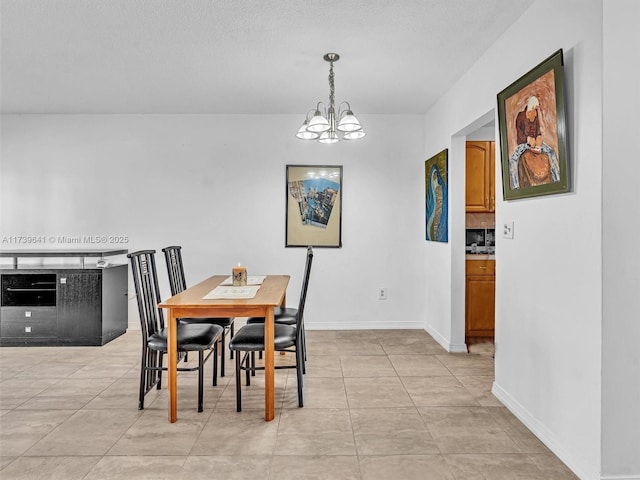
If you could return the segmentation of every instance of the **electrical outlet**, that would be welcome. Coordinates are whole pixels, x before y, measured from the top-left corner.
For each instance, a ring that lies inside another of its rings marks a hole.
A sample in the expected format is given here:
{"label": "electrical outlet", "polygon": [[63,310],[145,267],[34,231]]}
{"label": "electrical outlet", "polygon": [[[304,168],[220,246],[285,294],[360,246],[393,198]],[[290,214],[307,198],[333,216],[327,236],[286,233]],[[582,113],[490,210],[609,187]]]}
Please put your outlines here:
{"label": "electrical outlet", "polygon": [[509,239],[513,239],[514,237],[514,222],[512,221],[510,222],[505,222],[503,225],[503,238]]}
{"label": "electrical outlet", "polygon": [[386,288],[380,288],[378,294],[378,299],[381,300],[386,300],[387,298],[387,292]]}

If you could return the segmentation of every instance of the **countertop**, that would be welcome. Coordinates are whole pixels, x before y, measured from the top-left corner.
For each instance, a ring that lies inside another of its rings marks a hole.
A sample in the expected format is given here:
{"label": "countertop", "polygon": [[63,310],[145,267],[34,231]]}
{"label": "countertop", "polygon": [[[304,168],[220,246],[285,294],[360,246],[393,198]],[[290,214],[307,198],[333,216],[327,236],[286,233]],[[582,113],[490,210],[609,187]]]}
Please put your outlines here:
{"label": "countertop", "polygon": [[33,257],[104,257],[129,253],[127,249],[44,249],[40,250],[24,249],[18,249],[16,250],[0,250],[0,257],[21,257],[19,258]]}
{"label": "countertop", "polygon": [[489,254],[485,253],[477,254],[471,254],[467,253],[466,256],[466,260],[495,260],[495,254]]}

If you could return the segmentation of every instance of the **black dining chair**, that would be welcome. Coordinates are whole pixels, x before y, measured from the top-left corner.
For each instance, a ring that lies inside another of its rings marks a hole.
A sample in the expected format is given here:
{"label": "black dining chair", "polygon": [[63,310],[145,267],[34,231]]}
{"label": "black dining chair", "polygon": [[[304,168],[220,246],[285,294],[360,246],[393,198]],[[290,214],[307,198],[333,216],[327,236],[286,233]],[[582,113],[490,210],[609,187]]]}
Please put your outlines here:
{"label": "black dining chair", "polygon": [[[164,253],[167,269],[171,294],[175,295],[183,291],[187,288],[181,252],[181,246],[170,246],[162,249]],[[179,323],[190,324],[196,324],[201,323],[218,325],[224,328],[221,338],[220,376],[225,377],[225,367],[226,337],[228,331],[231,338],[234,334],[234,318],[220,317],[222,318],[181,318]],[[231,357],[233,360],[233,352],[231,352]]]}
{"label": "black dining chair", "polygon": [[[278,324],[296,325],[298,309],[291,307],[277,307],[274,311],[274,322]],[[306,298],[308,283],[308,277],[306,283],[304,280],[308,270],[310,273],[311,265],[311,260],[313,256],[313,250],[311,246],[308,245],[305,262],[305,273],[303,277],[303,282],[300,295],[301,300],[303,296]],[[307,358],[306,355],[306,336],[303,328],[301,334],[302,348],[304,361],[302,367],[304,373],[306,372],[305,363]],[[252,317],[247,319],[246,324],[263,323],[265,321],[264,317]],[[262,352],[259,352],[260,358],[262,357]]]}
{"label": "black dining chair", "polygon": [[[158,283],[155,259],[155,250],[142,250],[127,255],[131,263],[132,273],[141,325],[142,335],[142,355],[138,409],[143,410],[145,395],[155,386],[161,388],[162,371],[168,370],[163,365],[163,358],[167,351],[167,332],[162,309],[157,306],[161,300]],[[177,371],[198,371],[198,412],[203,412],[203,392],[204,366],[210,356],[214,355],[213,376],[213,385],[217,385],[217,347],[218,341],[223,331],[223,326],[208,324],[177,324],[177,346],[179,354],[191,351],[198,352],[198,367],[179,367]]]}
{"label": "black dining chair", "polygon": [[[303,374],[304,354],[303,349],[304,315],[307,287],[309,280],[314,251],[309,247],[307,255],[307,260],[303,280],[302,292],[295,318],[295,324],[291,325],[284,323],[274,323],[274,350],[281,352],[295,352],[295,365],[276,365],[274,369],[289,368],[295,368],[297,377],[298,406],[303,408]],[[229,348],[236,352],[236,405],[238,413],[242,410],[241,401],[241,370],[246,372],[246,384],[250,386],[250,376],[257,370],[264,370],[264,367],[256,367],[253,357],[256,352],[261,352],[265,350],[264,323],[258,323],[247,324],[239,329],[229,344]]]}

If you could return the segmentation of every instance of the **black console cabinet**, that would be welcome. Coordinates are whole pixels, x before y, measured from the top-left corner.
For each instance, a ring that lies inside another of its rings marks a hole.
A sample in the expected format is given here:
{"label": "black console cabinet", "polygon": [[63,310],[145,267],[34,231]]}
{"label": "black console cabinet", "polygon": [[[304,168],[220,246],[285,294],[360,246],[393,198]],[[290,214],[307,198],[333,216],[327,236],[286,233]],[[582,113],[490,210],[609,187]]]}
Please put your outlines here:
{"label": "black console cabinet", "polygon": [[80,267],[40,268],[24,267],[0,270],[2,289],[0,308],[0,346],[35,345],[45,346],[65,345],[103,345],[126,332],[128,321],[127,292],[128,288],[128,268],[127,264],[110,266],[106,268],[86,268],[83,261]]}

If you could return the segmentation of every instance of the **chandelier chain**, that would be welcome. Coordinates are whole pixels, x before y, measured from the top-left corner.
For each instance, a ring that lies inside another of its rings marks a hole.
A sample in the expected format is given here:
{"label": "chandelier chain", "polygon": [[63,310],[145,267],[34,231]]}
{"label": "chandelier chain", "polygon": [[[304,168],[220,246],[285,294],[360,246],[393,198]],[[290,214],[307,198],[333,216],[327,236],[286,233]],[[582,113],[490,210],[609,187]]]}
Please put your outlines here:
{"label": "chandelier chain", "polygon": [[330,64],[329,82],[330,88],[329,101],[329,105],[330,107],[334,107],[335,100],[334,99],[335,90],[334,85],[334,78],[333,61],[331,61]]}

